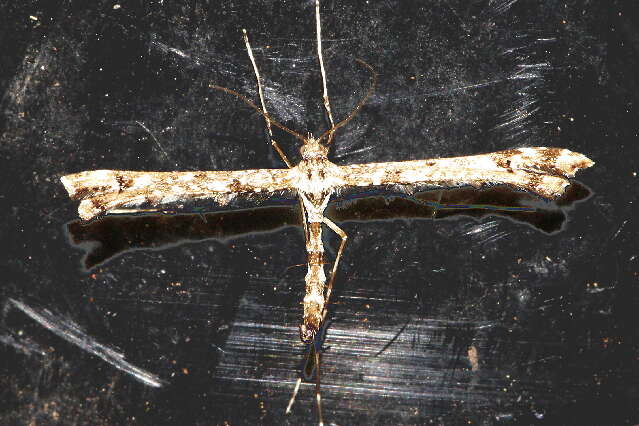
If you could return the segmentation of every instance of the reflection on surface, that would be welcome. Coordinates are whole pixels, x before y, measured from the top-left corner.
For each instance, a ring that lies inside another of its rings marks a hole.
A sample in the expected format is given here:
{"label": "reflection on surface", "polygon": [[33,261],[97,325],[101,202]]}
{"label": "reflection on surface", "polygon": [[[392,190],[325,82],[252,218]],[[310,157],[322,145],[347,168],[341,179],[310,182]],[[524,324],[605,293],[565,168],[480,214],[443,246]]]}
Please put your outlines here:
{"label": "reflection on surface", "polygon": [[[300,206],[296,205],[264,207],[242,210],[205,213],[175,214],[160,214],[141,216],[109,216],[86,224],[79,221],[70,222],[67,226],[69,239],[73,245],[85,250],[83,264],[86,269],[91,269],[127,251],[145,249],[161,249],[186,242],[210,239],[224,239],[257,232],[266,232],[289,226],[301,226]],[[552,202],[544,202],[529,194],[504,187],[493,187],[485,189],[463,188],[421,192],[408,196],[385,197],[366,193],[347,198],[338,198],[327,209],[327,216],[338,222],[403,219],[422,219],[437,220],[458,217],[472,217],[477,219],[489,216],[501,216],[520,223],[525,223],[544,233],[554,233],[560,231],[566,220],[566,209],[590,196],[590,191],[583,185],[573,182],[566,190],[562,197]]]}

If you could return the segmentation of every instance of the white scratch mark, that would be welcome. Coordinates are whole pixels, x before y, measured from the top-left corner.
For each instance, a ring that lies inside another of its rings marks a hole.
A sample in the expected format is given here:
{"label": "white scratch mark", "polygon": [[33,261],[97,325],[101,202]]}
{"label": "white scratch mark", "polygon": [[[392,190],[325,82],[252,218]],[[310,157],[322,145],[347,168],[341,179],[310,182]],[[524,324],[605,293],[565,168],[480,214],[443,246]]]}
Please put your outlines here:
{"label": "white scratch mark", "polygon": [[69,320],[55,315],[46,309],[37,310],[15,299],[9,298],[8,302],[47,329],[63,339],[100,358],[104,361],[112,365],[116,368],[132,376],[137,380],[149,386],[158,388],[166,383],[157,376],[126,361],[123,353],[118,352],[112,348],[98,342],[82,330],[80,326]]}

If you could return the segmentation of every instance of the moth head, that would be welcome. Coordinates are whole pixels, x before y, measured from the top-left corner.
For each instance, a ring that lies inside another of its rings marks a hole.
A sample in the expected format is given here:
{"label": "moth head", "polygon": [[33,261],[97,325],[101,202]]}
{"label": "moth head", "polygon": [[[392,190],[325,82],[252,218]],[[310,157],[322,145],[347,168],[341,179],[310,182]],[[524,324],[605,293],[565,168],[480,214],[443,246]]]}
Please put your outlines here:
{"label": "moth head", "polygon": [[321,159],[326,159],[328,152],[328,146],[321,143],[320,139],[315,139],[312,135],[305,139],[304,144],[300,147],[300,151],[301,155],[304,160]]}

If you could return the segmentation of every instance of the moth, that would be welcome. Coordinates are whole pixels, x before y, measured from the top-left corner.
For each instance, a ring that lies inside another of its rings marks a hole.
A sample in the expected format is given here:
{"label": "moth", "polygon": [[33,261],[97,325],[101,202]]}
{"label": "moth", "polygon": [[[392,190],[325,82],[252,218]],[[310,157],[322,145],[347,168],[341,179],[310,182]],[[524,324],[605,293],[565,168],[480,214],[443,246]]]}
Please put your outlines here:
{"label": "moth", "polygon": [[[328,155],[337,130],[347,124],[364,105],[372,94],[377,81],[377,75],[370,64],[357,60],[371,72],[371,84],[367,93],[345,119],[335,123],[329,101],[326,75],[322,56],[319,0],[315,2],[315,13],[318,60],[322,77],[324,105],[331,127],[318,137],[304,136],[278,122],[267,112],[260,75],[244,29],[244,39],[256,76],[261,108],[242,95],[230,89],[215,85],[209,87],[238,97],[264,117],[273,147],[288,168],[229,171],[149,172],[114,170],[85,171],[64,176],[61,180],[70,197],[80,201],[78,215],[86,221],[113,212],[130,211],[150,206],[154,208],[205,199],[222,206],[237,198],[273,195],[288,191],[298,197],[303,215],[307,257],[302,321],[299,327],[300,340],[307,344],[315,341],[326,316],[337,269],[347,241],[347,234],[324,213],[333,193],[351,188],[399,186],[410,188],[445,188],[469,185],[478,188],[489,185],[505,185],[550,199],[558,198],[578,171],[592,166],[594,162],[582,154],[559,148],[529,147],[476,155],[408,161],[339,165],[330,161]],[[301,160],[296,166],[292,164],[272,136],[272,125],[279,128],[299,139]],[[342,239],[327,281],[325,261],[322,233],[325,226]],[[323,423],[319,390],[319,351],[311,349],[316,369],[317,387],[316,398],[321,424]]]}

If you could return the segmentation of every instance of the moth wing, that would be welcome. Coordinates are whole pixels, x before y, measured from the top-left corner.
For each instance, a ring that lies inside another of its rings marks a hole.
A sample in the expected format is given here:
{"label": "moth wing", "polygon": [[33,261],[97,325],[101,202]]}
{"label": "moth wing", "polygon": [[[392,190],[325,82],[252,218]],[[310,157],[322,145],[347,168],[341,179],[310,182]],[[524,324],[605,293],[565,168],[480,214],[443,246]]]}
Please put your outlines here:
{"label": "moth wing", "polygon": [[252,170],[230,171],[162,172],[146,172],[111,170],[86,171],[63,176],[61,180],[70,197],[75,200],[81,200],[78,210],[79,216],[86,221],[101,215],[120,209],[134,209],[144,206],[155,207],[201,199],[210,199],[220,205],[225,205],[238,196],[272,195],[279,192],[294,189],[291,184],[288,169],[256,169]]}
{"label": "moth wing", "polygon": [[340,166],[347,187],[352,187],[400,185],[418,187],[448,187],[467,186],[480,187],[488,185],[504,184],[534,193],[548,199],[558,198],[569,183],[569,179],[578,171],[592,166],[594,162],[582,154],[558,148],[535,147],[515,149],[478,155],[397,162],[359,164]]}

